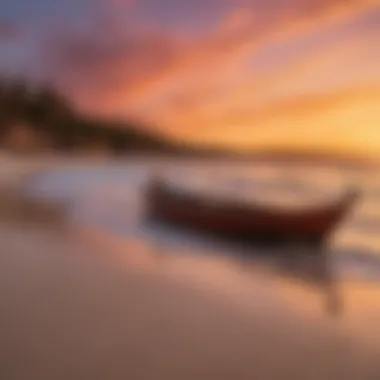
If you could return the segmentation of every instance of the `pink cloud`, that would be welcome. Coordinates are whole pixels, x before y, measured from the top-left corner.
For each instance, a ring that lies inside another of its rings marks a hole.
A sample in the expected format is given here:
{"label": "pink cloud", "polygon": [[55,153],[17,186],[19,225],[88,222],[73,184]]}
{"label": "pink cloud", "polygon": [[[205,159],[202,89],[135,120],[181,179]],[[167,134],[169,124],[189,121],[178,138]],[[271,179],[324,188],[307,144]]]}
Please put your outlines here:
{"label": "pink cloud", "polygon": [[[65,33],[59,36],[52,37],[44,47],[44,60],[52,77],[76,98],[79,103],[89,108],[100,109],[127,110],[145,101],[159,97],[164,97],[168,88],[176,87],[184,81],[193,81],[205,69],[204,82],[193,92],[200,93],[207,85],[207,77],[215,79],[215,72],[220,71],[220,81],[225,75],[226,70],[238,69],[240,62],[266,45],[301,36],[337,22],[343,22],[376,5],[377,0],[328,1],[324,0],[272,0],[264,3],[260,1],[249,2],[242,0],[237,3],[230,0],[201,0],[190,3],[193,8],[215,10],[226,9],[220,15],[219,21],[211,33],[201,36],[189,37],[169,35],[155,23],[142,25],[122,23],[117,13],[110,12],[106,21],[89,33]],[[153,0],[127,1],[115,0],[108,5],[112,9],[122,6],[153,6]],[[190,7],[188,1],[161,0],[160,5],[168,7]]]}

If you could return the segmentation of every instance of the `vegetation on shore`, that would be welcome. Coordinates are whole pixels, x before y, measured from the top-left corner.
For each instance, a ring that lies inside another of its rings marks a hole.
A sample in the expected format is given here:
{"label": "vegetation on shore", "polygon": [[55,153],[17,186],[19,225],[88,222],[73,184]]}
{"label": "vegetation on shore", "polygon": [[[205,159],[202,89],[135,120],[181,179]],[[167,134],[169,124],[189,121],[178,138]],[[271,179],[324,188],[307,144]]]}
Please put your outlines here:
{"label": "vegetation on shore", "polygon": [[84,114],[78,110],[59,92],[51,86],[37,86],[19,78],[0,78],[0,146],[12,150],[26,151],[46,149],[52,149],[64,152],[72,152],[86,150],[105,150],[109,153],[120,154],[131,152],[173,152],[182,150],[160,137],[148,132],[141,126],[127,122],[107,120]]}

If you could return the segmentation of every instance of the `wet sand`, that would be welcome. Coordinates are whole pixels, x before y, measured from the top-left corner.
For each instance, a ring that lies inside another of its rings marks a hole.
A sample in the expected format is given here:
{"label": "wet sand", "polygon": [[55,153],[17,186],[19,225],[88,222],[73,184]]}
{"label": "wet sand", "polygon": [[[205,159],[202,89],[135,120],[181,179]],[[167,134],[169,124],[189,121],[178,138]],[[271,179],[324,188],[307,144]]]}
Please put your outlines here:
{"label": "wet sand", "polygon": [[141,250],[138,241],[123,245],[112,244],[95,231],[63,231],[49,223],[9,224],[5,220],[0,223],[1,248],[0,259],[0,297],[3,303],[0,315],[0,379],[22,380],[75,379],[81,380],[114,379],[292,379],[380,379],[379,347],[380,341],[378,323],[380,312],[380,295],[376,286],[348,284],[342,286],[347,308],[341,319],[330,318],[317,308],[319,293],[296,283],[265,273],[254,267],[247,269],[246,275],[230,261],[208,258],[165,256],[164,252]]}

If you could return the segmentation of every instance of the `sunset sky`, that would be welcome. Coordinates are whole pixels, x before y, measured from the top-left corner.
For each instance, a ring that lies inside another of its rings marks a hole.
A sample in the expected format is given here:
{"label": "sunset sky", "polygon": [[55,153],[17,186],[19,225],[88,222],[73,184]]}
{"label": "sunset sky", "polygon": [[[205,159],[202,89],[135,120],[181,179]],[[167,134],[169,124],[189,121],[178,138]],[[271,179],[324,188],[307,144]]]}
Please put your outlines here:
{"label": "sunset sky", "polygon": [[218,145],[240,149],[268,147],[315,149],[368,153],[380,155],[380,0],[65,0],[2,0],[0,6],[0,72],[25,73],[33,79],[53,81],[82,108],[89,111],[135,119],[171,137],[197,143]]}

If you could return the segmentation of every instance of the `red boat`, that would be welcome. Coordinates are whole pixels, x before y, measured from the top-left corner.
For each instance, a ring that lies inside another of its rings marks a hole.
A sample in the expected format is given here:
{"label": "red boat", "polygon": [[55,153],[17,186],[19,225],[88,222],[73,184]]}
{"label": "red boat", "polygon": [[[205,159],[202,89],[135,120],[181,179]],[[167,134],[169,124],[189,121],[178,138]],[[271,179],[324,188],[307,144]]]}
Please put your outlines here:
{"label": "red boat", "polygon": [[210,196],[196,194],[188,190],[174,188],[167,184],[161,179],[154,178],[149,182],[146,191],[146,203],[148,217],[155,220],[159,220],[180,226],[194,229],[207,233],[212,233],[222,237],[235,238],[260,242],[273,243],[293,241],[301,241],[318,245],[324,243],[334,229],[349,210],[359,194],[356,190],[351,190],[334,202],[320,206],[307,209],[298,209],[292,210],[226,199],[217,201]]}

